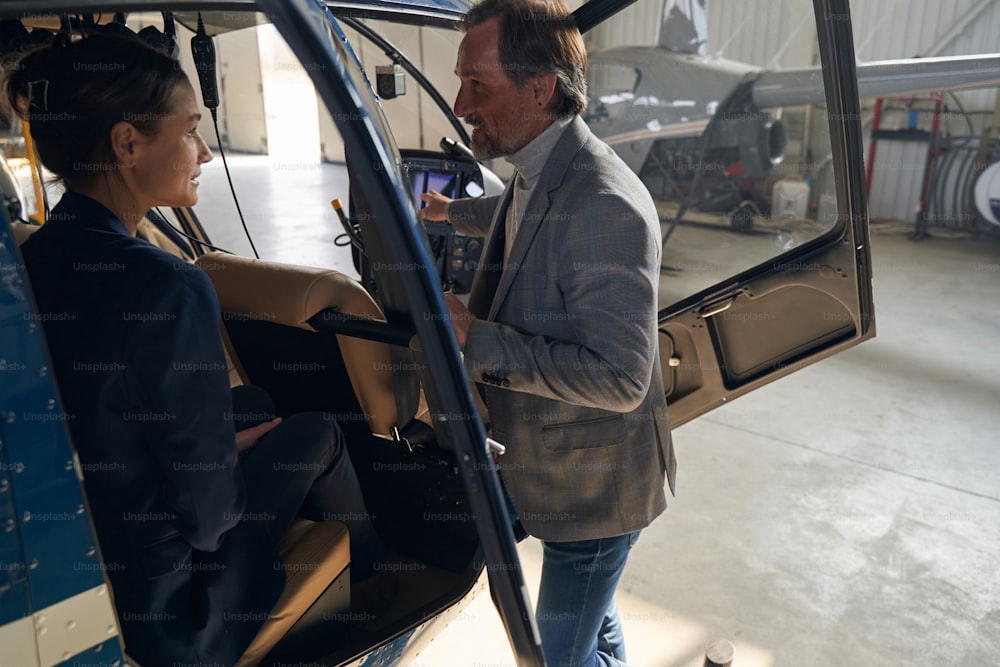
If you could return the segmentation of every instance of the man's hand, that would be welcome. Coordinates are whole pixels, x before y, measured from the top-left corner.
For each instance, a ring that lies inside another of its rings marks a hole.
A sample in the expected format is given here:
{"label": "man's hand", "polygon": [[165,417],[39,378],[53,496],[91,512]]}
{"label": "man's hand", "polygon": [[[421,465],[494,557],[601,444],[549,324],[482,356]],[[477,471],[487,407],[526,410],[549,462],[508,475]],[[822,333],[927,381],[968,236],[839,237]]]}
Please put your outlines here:
{"label": "man's hand", "polygon": [[464,304],[459,299],[455,294],[449,291],[444,293],[445,302],[448,309],[450,318],[459,346],[460,350],[464,350],[467,335],[473,321],[476,319]]}
{"label": "man's hand", "polygon": [[281,423],[282,419],[279,417],[271,421],[265,422],[253,427],[236,432],[236,438],[237,454],[243,454],[258,442],[258,440]]}
{"label": "man's hand", "polygon": [[453,200],[434,190],[427,190],[429,191],[420,195],[421,199],[427,206],[420,210],[420,215],[423,219],[431,221],[447,221],[445,206]]}

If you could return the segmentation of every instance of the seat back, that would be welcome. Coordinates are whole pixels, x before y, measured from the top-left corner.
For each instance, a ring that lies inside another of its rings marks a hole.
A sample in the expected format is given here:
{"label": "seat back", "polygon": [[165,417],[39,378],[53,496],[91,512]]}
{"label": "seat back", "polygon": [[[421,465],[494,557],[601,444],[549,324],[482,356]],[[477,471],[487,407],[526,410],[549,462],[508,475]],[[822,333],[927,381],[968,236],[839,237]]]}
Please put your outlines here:
{"label": "seat back", "polygon": [[[291,265],[213,252],[198,258],[194,263],[202,268],[213,282],[223,311],[234,314],[314,331],[308,320],[328,307],[339,313],[384,321],[381,310],[358,282],[343,274],[332,270]],[[394,392],[390,348],[384,343],[338,334],[337,339],[351,383],[371,433],[387,436],[398,421]]]}
{"label": "seat back", "polygon": [[41,227],[37,225],[20,222],[12,222],[10,225],[16,245],[21,246],[34,233],[40,229]]}

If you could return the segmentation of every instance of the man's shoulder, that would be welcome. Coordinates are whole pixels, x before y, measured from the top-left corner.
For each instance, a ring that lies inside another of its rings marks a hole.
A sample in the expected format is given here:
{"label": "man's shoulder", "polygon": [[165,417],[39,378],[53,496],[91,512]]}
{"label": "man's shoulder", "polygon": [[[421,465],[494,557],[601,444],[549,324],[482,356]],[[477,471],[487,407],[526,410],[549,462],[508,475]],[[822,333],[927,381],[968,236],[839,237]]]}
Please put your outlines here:
{"label": "man's shoulder", "polygon": [[568,142],[565,146],[574,150],[569,160],[569,173],[582,180],[589,178],[610,180],[631,187],[639,187],[645,190],[638,177],[618,155],[613,149],[594,134],[582,119],[578,118],[567,128]]}
{"label": "man's shoulder", "polygon": [[606,144],[591,133],[570,162],[563,183],[567,195],[577,199],[600,195],[602,197],[617,195],[641,208],[654,210],[652,199],[647,189],[639,178],[619,156]]}

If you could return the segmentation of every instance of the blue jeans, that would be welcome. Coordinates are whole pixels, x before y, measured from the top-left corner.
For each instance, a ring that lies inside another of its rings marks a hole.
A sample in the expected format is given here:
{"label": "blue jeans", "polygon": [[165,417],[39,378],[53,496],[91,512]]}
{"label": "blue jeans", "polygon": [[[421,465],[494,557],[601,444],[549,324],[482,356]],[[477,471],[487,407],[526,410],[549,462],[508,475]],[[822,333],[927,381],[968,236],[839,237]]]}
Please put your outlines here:
{"label": "blue jeans", "polygon": [[536,615],[543,651],[548,667],[613,667],[625,665],[624,640],[614,594],[631,548],[640,535],[638,531],[624,535],[587,541],[563,542],[543,541],[543,565]]}

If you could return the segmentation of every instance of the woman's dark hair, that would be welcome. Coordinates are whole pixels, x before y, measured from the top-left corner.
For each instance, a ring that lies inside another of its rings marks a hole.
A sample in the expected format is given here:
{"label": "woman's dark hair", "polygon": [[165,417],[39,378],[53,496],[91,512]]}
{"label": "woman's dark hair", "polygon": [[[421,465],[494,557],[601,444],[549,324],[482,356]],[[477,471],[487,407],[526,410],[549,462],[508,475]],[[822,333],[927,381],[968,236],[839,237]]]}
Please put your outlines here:
{"label": "woman's dark hair", "polygon": [[2,99],[17,117],[29,122],[31,135],[41,162],[71,189],[91,182],[103,172],[117,170],[117,165],[110,142],[110,130],[118,122],[126,120],[147,136],[155,134],[159,122],[170,110],[171,96],[178,82],[187,79],[176,60],[133,37],[100,34],[69,42],[61,35],[46,45],[26,53],[6,68]]}

